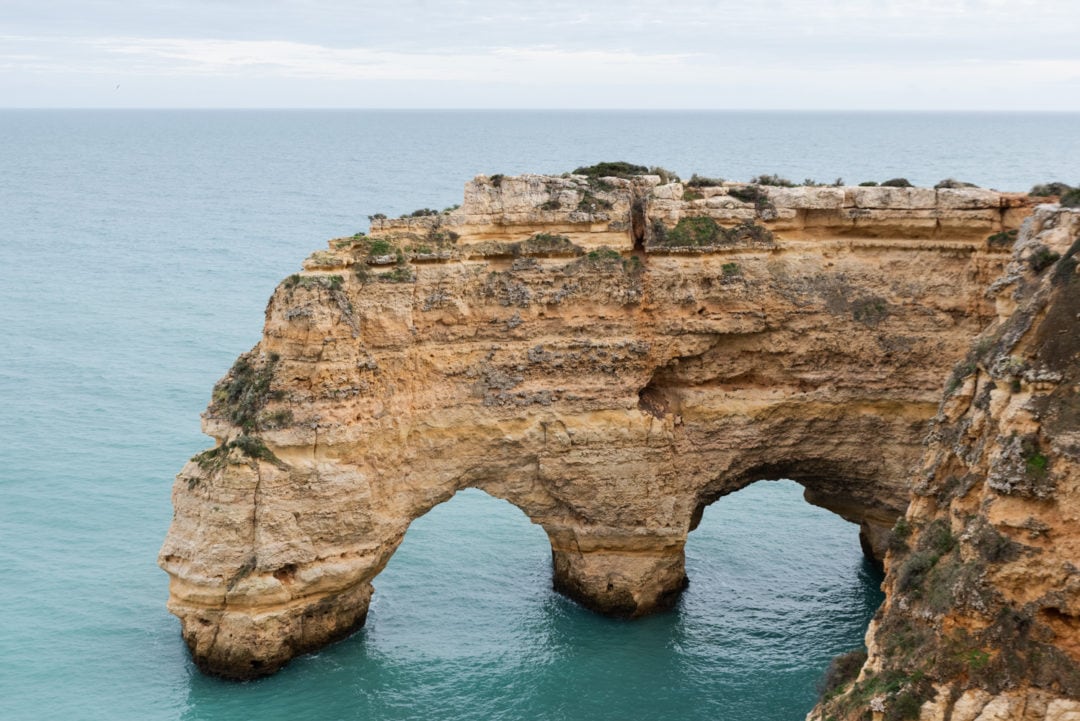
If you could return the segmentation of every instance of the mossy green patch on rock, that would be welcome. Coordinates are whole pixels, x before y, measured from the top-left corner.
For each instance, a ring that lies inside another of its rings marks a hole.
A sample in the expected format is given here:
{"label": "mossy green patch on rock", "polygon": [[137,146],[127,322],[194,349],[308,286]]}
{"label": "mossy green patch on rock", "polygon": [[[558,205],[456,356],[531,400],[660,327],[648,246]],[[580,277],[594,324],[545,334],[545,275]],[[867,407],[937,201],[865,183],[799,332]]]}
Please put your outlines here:
{"label": "mossy green patch on rock", "polygon": [[773,234],[766,228],[751,222],[744,222],[730,228],[725,228],[712,218],[707,216],[688,216],[680,219],[674,227],[669,229],[658,220],[653,223],[651,247],[680,248],[705,248],[738,245],[772,245],[774,241]]}
{"label": "mossy green patch on rock", "polygon": [[224,417],[230,422],[246,431],[258,430],[259,415],[268,402],[281,399],[284,394],[271,388],[276,367],[281,358],[275,352],[265,356],[254,356],[249,353],[239,357],[229,372],[214,388],[212,402],[209,409],[211,414]]}
{"label": "mossy green patch on rock", "polygon": [[[204,472],[211,473],[221,469],[229,464],[231,451],[235,449],[251,462],[260,461],[266,462],[282,469],[288,468],[287,464],[280,460],[265,444],[262,439],[255,435],[241,434],[232,440],[196,455],[192,459]],[[189,487],[194,484],[189,479]]]}

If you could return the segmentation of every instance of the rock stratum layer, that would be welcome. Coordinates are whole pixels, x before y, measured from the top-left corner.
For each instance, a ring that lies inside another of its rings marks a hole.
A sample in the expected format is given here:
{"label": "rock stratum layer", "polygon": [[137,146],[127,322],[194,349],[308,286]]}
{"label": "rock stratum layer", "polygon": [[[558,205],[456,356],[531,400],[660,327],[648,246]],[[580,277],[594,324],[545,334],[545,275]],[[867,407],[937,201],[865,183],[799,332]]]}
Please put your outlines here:
{"label": "rock stratum layer", "polygon": [[840,678],[808,719],[959,721],[1080,721],[1080,472],[1080,211],[1044,206],[1023,227],[1007,272],[987,291],[999,307],[999,317],[984,330],[955,370],[933,425],[920,469],[912,473],[912,501],[905,517],[894,528],[887,557],[886,599],[867,633],[868,658],[855,681]]}
{"label": "rock stratum layer", "polygon": [[[972,189],[768,187],[727,184],[693,188],[651,177],[480,177],[466,185],[463,206],[448,213],[373,222],[371,234],[334,240],[278,286],[268,305],[263,338],[217,385],[203,425],[218,444],[185,464],[173,489],[175,516],[158,561],[170,576],[170,607],[200,669],[236,679],[270,674],[290,658],[341,637],[363,623],[376,578],[415,519],[464,488],[477,488],[515,505],[550,536],[555,588],[598,612],[631,617],[671,606],[687,583],[682,548],[706,505],[759,479],[791,478],[804,485],[806,498],[858,524],[866,552],[882,559],[895,521],[904,514],[945,380],[981,331],[1019,303],[987,289],[1011,267],[1015,232],[1036,206],[1027,196]],[[973,394],[967,377],[955,398]]]}

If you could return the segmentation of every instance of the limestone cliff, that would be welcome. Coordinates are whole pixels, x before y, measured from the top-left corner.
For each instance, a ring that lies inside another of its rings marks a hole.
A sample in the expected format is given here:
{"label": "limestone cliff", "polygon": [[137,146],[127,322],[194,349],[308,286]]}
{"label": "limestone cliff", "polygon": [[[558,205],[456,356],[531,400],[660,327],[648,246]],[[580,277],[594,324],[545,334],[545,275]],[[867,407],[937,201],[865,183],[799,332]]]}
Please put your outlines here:
{"label": "limestone cliff", "polygon": [[671,605],[685,585],[683,546],[706,504],[760,479],[792,478],[805,486],[807,499],[859,524],[867,552],[883,557],[890,529],[907,508],[912,477],[947,374],[1005,302],[985,293],[1006,268],[1015,232],[1034,205],[1027,197],[974,189],[775,187],[730,184],[695,188],[649,176],[608,178],[573,176],[480,177],[466,185],[464,204],[453,212],[373,222],[370,234],[334,240],[277,288],[268,305],[263,339],[217,384],[203,424],[218,446],[193,458],[176,477],[175,517],[159,559],[170,578],[170,603],[197,664],[207,671],[239,679],[270,673],[293,656],[346,634],[363,622],[375,579],[415,519],[463,488],[474,487],[513,503],[549,533],[555,588],[597,611],[632,617]]}
{"label": "limestone cliff", "polygon": [[1068,721],[1080,718],[1080,472],[1080,211],[1043,206],[1024,225],[1006,273],[987,291],[998,307],[998,317],[980,335],[953,372],[931,432],[920,470],[914,475],[911,507],[893,531],[887,562],[886,600],[868,634],[869,658],[855,683],[840,681],[810,718],[831,719],[921,719],[925,721],[988,721],[1010,719]]}

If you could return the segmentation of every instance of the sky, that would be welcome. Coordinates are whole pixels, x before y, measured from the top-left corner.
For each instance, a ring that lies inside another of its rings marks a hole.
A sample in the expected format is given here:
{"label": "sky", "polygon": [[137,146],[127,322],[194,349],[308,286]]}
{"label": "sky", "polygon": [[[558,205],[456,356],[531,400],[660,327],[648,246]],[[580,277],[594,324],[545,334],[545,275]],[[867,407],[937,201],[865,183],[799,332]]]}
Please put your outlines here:
{"label": "sky", "polygon": [[536,0],[397,0],[390,2],[311,0],[0,0],[0,107],[251,108],[483,108],[965,110],[1080,111],[1080,3],[1076,0]]}

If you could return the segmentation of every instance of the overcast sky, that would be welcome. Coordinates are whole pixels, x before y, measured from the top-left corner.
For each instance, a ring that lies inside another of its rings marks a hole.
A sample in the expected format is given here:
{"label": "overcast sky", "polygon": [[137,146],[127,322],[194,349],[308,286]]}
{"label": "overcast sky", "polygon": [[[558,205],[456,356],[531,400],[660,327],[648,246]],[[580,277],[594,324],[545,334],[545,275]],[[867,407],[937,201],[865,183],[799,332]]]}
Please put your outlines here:
{"label": "overcast sky", "polygon": [[381,3],[323,0],[0,0],[0,107],[232,107],[802,109],[1080,110],[1080,0],[648,0],[399,0]]}

